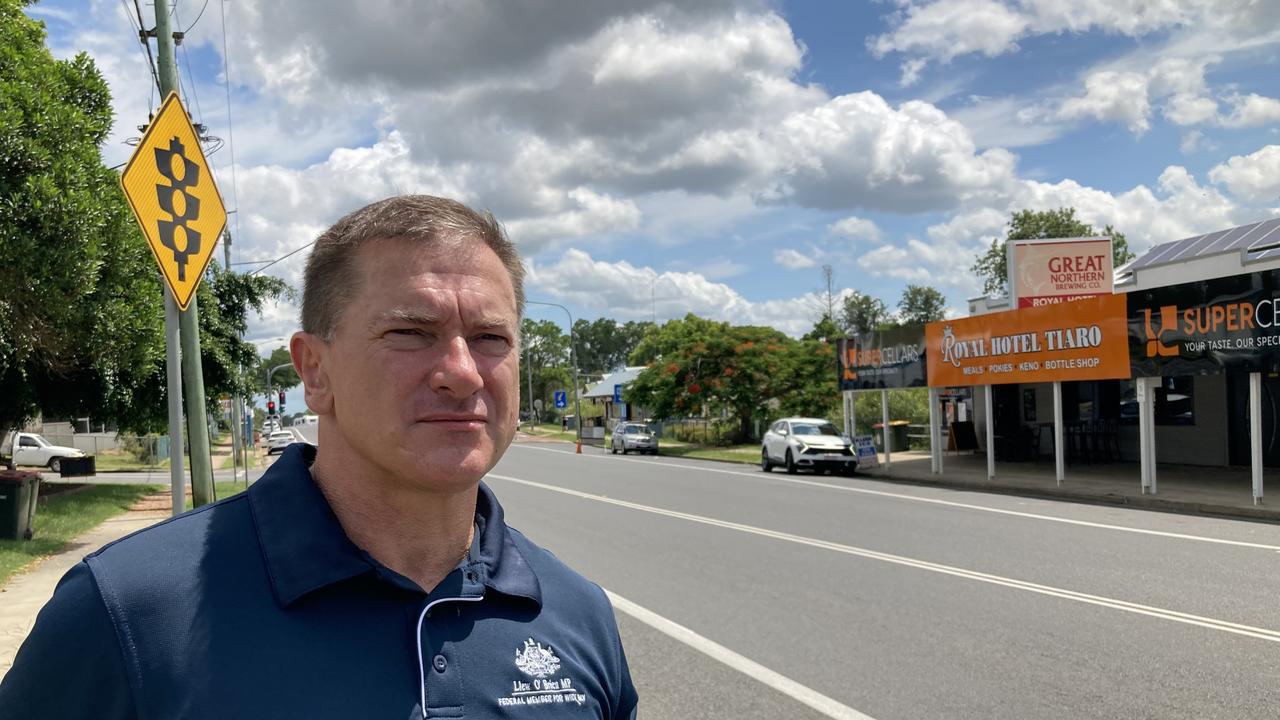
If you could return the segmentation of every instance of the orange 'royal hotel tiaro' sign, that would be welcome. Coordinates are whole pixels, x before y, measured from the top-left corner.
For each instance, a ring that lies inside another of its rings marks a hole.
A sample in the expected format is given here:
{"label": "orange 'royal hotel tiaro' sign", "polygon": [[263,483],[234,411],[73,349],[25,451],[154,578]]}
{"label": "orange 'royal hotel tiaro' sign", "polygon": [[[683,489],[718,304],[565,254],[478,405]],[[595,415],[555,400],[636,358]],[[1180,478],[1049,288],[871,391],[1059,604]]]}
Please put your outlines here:
{"label": "orange 'royal hotel tiaro' sign", "polygon": [[1125,295],[1103,295],[1063,303],[930,323],[925,334],[928,385],[932,387],[1111,379],[1130,378],[1126,300]]}

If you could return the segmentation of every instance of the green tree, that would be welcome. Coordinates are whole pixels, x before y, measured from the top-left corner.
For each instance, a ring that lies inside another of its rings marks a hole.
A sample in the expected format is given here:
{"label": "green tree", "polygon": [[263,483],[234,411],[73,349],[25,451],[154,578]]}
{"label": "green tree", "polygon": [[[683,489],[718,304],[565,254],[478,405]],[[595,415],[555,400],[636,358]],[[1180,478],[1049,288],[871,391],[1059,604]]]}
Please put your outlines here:
{"label": "green tree", "polygon": [[778,415],[825,417],[838,424],[841,411],[841,397],[838,389],[837,378],[836,347],[834,341],[819,337],[811,337],[812,333],[798,342],[791,342],[786,345],[784,356],[785,362],[777,381]]}
{"label": "green tree", "polygon": [[[196,291],[200,308],[201,362],[208,412],[218,412],[218,398],[237,394],[247,397],[264,394],[264,363],[255,346],[243,340],[249,311],[260,313],[267,301],[293,297],[292,291],[284,281],[270,276],[253,276],[228,272],[213,264]],[[131,405],[116,410],[113,414],[122,429],[138,432],[163,432],[167,426],[165,350],[161,336],[156,338],[156,350],[148,368],[150,380],[133,394]],[[293,379],[285,388],[298,384],[297,375],[290,369],[275,373],[276,387],[287,375]],[[280,347],[271,356],[280,363],[289,362],[289,352]],[[150,270],[154,272],[154,261],[147,255]],[[96,410],[91,414],[101,417]]]}
{"label": "green tree", "polygon": [[874,331],[890,322],[891,318],[885,303],[879,299],[860,292],[855,291],[843,298],[842,319],[845,331],[852,335]]}
{"label": "green tree", "polygon": [[935,288],[910,284],[904,290],[902,297],[898,305],[898,321],[904,325],[921,324],[942,320],[945,316],[946,304],[945,296]]}
{"label": "green tree", "polygon": [[[552,394],[557,389],[571,390],[572,384],[572,370],[570,362],[570,345],[569,338],[554,321],[546,320],[536,321],[525,317],[522,324],[521,341],[522,361],[521,386],[522,390],[521,411],[528,410],[530,399],[542,401],[543,413],[551,406]],[[532,398],[527,396],[530,377],[532,378]]]}
{"label": "green tree", "polygon": [[245,370],[251,389],[251,395],[265,395],[272,390],[288,390],[299,385],[301,381],[295,370],[291,367],[278,370],[271,376],[271,387],[267,387],[267,372],[272,368],[291,363],[291,354],[287,348],[282,346],[275,349],[266,357],[256,355],[251,365],[246,365]]}
{"label": "green tree", "polygon": [[621,324],[610,318],[599,318],[594,321],[579,319],[574,323],[574,340],[579,370],[584,373],[603,374],[623,366],[632,352],[648,330],[655,326],[649,321],[631,321]]}
{"label": "green tree", "polygon": [[1026,209],[1014,213],[1011,217],[1005,238],[993,240],[989,249],[976,257],[971,269],[983,282],[983,291],[987,296],[1007,295],[1007,257],[1006,248],[1008,240],[1039,239],[1103,236],[1112,238],[1114,266],[1118,267],[1135,257],[1129,250],[1125,236],[1108,224],[1100,233],[1096,233],[1092,225],[1077,219],[1075,208],[1068,207],[1051,210],[1037,211]]}
{"label": "green tree", "polygon": [[779,380],[788,376],[791,365],[790,348],[796,342],[770,327],[736,326],[708,320],[689,314],[683,319],[670,321],[646,335],[631,357],[632,363],[648,365],[624,392],[624,401],[648,407],[656,418],[727,414],[736,421],[736,437],[743,442],[751,437],[752,420],[765,418],[768,399],[779,397],[783,387]]}
{"label": "green tree", "polygon": [[48,415],[90,414],[106,421],[125,420],[154,387],[152,369],[163,357],[163,307],[158,273],[120,191],[115,173],[102,165],[98,147],[110,134],[112,115],[108,87],[91,59],[83,53],[67,61],[55,60],[44,45],[44,25],[28,17],[17,0],[0,0],[0,429],[9,429],[43,409]]}
{"label": "green tree", "polygon": [[836,321],[829,315],[824,313],[809,332],[802,337],[802,340],[816,340],[833,343],[840,338],[844,337],[844,331]]}

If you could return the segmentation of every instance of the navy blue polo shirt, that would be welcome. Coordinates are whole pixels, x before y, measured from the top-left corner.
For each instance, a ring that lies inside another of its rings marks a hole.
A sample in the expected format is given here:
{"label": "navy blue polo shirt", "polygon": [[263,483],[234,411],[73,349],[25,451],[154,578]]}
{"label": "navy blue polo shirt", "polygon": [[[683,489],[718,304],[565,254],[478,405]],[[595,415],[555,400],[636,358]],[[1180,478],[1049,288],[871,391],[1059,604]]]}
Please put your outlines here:
{"label": "navy blue polo shirt", "polygon": [[382,718],[406,720],[427,718],[632,718],[637,701],[610,604],[602,591],[504,523],[502,510],[488,486],[479,485],[475,537],[469,556],[428,595],[411,580],[385,567],[351,542],[309,474],[315,447],[294,444],[249,491],[154,526],[101,548],[68,572],[43,610],[0,687],[0,718],[138,718],[148,720],[251,718]]}

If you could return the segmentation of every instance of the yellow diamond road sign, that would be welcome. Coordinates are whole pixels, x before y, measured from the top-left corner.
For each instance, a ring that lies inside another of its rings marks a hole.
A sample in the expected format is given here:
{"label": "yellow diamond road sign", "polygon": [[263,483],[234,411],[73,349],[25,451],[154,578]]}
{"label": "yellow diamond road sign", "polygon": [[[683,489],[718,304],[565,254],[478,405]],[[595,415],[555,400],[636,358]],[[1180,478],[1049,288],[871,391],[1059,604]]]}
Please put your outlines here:
{"label": "yellow diamond road sign", "polygon": [[226,211],[190,120],[176,93],[170,93],[143,136],[120,178],[123,189],[168,285],[181,309],[186,310],[206,269],[226,221]]}

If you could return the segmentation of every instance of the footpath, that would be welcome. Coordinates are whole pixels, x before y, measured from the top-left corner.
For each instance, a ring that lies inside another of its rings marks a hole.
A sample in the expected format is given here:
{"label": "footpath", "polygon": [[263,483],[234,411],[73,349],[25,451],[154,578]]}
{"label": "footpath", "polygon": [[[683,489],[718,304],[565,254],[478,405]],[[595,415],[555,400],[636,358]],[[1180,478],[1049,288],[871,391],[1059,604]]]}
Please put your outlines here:
{"label": "footpath", "polygon": [[[997,463],[995,479],[988,479],[985,455],[946,453],[941,474],[932,474],[928,452],[907,451],[893,453],[891,466],[883,466],[884,456],[880,455],[880,467],[859,471],[860,476],[879,480],[1099,504],[1108,504],[1174,513],[1204,515],[1280,523],[1280,501],[1264,499],[1258,504],[1253,503],[1250,470],[1246,468],[1161,465],[1157,467],[1157,493],[1143,493],[1137,463],[1083,464],[1068,466],[1061,486],[1056,481],[1053,461],[1026,463]],[[1270,491],[1280,494],[1280,486]]]}
{"label": "footpath", "polygon": [[[171,494],[167,489],[142,498],[124,513],[109,519],[97,527],[74,539],[69,546],[59,553],[39,560],[9,580],[0,590],[0,680],[9,669],[20,646],[32,629],[39,611],[49,599],[61,577],[86,555],[111,542],[172,516]],[[230,443],[213,447],[213,467],[218,468],[231,454]],[[186,492],[190,498],[189,485]]]}

